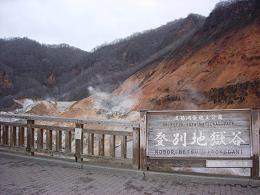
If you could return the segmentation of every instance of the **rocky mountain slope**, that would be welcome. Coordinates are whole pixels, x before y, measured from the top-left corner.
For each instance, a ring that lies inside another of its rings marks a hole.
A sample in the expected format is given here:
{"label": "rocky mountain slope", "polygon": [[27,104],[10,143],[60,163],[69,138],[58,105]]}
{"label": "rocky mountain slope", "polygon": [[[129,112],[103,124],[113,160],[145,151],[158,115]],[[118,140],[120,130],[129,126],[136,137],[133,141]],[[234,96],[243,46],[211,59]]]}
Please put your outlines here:
{"label": "rocky mountain slope", "polygon": [[[260,2],[256,0],[238,0],[218,4],[199,29],[190,37],[175,48],[171,48],[169,52],[165,54],[134,74],[129,78],[117,89],[113,93],[109,98],[110,100],[114,97],[122,97],[131,102],[131,110],[152,109],[196,109],[219,108],[247,108],[260,107]],[[63,114],[63,116],[74,116],[79,117],[88,114],[96,114],[105,110],[101,107],[95,108],[96,99],[91,97],[82,100],[77,103],[68,111]],[[85,111],[83,110],[94,108],[95,112]]]}
{"label": "rocky mountain slope", "polygon": [[80,71],[80,74],[69,82],[64,84],[60,92],[61,96],[61,100],[81,99],[90,95],[88,88],[93,87],[102,91],[111,92],[115,89],[126,79],[140,69],[163,56],[173,48],[177,47],[197,30],[203,23],[205,19],[204,17],[193,14],[186,18],[167,23],[167,24],[155,29],[146,31],[142,33],[137,33],[127,38],[115,41],[107,45],[103,45],[97,48],[83,59],[77,66]]}
{"label": "rocky mountain slope", "polygon": [[10,106],[14,103],[13,99],[26,98],[24,97],[44,99],[48,98],[60,100],[70,100],[68,101],[78,100],[90,95],[88,88],[92,87],[111,92],[117,87],[126,79],[134,73],[148,64],[164,55],[173,48],[175,48],[193,34],[203,23],[205,18],[198,15],[190,15],[189,17],[170,22],[165,25],[158,28],[141,33],[135,34],[125,39],[117,40],[112,43],[95,48],[91,53],[87,52],[65,45],[43,45],[26,38],[0,39],[0,108],[2,109]]}
{"label": "rocky mountain slope", "polygon": [[79,63],[80,61],[87,53],[81,50],[64,44],[58,45],[42,45],[35,41],[25,38],[15,38],[11,39],[0,39],[0,108],[8,107],[14,104],[14,99],[26,97],[37,98],[46,98],[54,97],[57,92],[58,94],[60,85],[71,80],[69,78],[76,74],[71,71],[76,63]]}

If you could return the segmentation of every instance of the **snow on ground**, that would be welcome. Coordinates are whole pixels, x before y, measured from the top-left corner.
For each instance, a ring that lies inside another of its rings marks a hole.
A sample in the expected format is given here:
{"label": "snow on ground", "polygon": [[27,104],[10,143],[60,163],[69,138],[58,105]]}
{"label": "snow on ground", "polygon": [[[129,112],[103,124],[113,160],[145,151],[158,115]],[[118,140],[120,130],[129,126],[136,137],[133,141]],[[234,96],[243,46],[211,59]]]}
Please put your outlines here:
{"label": "snow on ground", "polygon": [[61,101],[47,100],[36,100],[28,98],[23,98],[25,99],[13,100],[22,108],[19,108],[13,111],[13,113],[18,114],[24,114],[24,113],[40,115],[56,115],[65,111],[72,105],[76,102],[72,101],[70,102],[68,101],[64,101],[66,102]]}

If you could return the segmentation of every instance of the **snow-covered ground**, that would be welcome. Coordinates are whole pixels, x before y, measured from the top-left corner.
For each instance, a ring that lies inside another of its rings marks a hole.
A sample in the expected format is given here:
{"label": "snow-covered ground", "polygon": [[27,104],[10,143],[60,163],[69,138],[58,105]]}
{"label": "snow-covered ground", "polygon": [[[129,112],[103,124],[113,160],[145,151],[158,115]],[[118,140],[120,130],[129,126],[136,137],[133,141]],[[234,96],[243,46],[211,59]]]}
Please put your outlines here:
{"label": "snow-covered ground", "polygon": [[26,98],[25,99],[19,100],[14,100],[17,104],[22,106],[22,107],[15,110],[14,109],[14,113],[21,114],[21,113],[25,113],[30,110],[32,109],[32,108],[36,103],[37,102],[32,99]]}
{"label": "snow-covered ground", "polygon": [[35,100],[28,98],[23,98],[25,99],[15,100],[14,100],[17,104],[21,106],[21,108],[19,108],[13,111],[13,113],[18,114],[31,113],[29,112],[35,113],[33,112],[40,113],[42,108],[43,109],[44,109],[43,115],[49,112],[52,113],[60,113],[66,111],[69,107],[75,103],[74,101],[63,101],[45,100]]}
{"label": "snow-covered ground", "polygon": [[[20,106],[20,108],[14,109],[16,110],[6,112],[2,111],[0,111],[0,114],[27,114],[44,115],[48,115],[52,116],[53,115],[57,115],[67,110],[70,106],[74,104],[75,102],[62,101],[44,100],[36,100],[28,98],[23,98],[25,99],[13,100],[17,103],[16,104]],[[8,118],[0,117],[0,121],[5,122],[12,122],[20,120],[21,119]]]}

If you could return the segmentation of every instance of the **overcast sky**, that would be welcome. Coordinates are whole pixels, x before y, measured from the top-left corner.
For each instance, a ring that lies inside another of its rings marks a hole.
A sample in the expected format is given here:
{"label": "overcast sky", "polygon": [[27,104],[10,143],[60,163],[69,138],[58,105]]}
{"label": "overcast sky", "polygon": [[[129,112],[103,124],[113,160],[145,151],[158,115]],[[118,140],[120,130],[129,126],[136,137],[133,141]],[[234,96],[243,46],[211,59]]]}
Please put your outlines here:
{"label": "overcast sky", "polygon": [[207,16],[219,0],[0,0],[0,38],[18,37],[27,37],[38,41],[42,43],[54,44],[63,43],[67,43],[73,46],[78,47],[84,50],[89,51],[95,47],[105,42],[110,42],[119,38],[123,38],[136,32],[158,27],[168,22],[182,17],[186,17],[189,13],[196,13]]}

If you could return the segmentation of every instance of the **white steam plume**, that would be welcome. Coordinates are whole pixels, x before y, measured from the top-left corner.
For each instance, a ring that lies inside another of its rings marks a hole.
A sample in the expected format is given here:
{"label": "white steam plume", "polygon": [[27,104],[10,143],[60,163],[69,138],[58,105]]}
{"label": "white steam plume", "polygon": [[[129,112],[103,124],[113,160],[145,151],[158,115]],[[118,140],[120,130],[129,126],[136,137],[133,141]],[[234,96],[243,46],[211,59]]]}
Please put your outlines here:
{"label": "white steam plume", "polygon": [[96,109],[98,114],[104,114],[108,117],[122,117],[127,115],[131,110],[135,104],[137,100],[132,98],[130,99],[128,94],[120,95],[114,95],[104,92],[101,91],[90,86],[89,88],[88,86],[88,90],[91,95],[93,102],[94,109]]}

